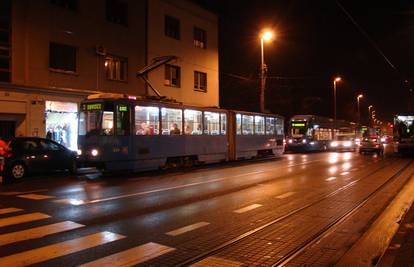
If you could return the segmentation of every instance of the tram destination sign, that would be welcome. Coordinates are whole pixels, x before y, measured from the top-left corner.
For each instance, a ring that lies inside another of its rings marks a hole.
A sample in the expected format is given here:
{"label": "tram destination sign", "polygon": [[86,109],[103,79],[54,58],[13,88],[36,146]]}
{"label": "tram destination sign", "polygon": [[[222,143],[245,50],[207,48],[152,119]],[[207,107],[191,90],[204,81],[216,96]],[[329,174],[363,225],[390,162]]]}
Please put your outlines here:
{"label": "tram destination sign", "polygon": [[89,104],[84,104],[82,109],[88,111],[98,110],[102,110],[102,103],[87,103]]}
{"label": "tram destination sign", "polygon": [[291,125],[293,127],[305,127],[306,126],[306,122],[292,122]]}

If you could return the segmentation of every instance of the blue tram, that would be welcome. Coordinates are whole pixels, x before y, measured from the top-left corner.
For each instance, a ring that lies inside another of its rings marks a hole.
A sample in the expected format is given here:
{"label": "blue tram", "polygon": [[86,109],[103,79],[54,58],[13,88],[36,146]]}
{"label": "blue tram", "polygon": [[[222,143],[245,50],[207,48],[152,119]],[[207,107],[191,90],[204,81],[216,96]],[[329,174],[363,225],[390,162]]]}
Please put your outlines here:
{"label": "blue tram", "polygon": [[283,117],[277,115],[245,112],[213,108],[205,108],[183,105],[176,103],[142,99],[136,99],[122,95],[108,94],[96,94],[81,103],[81,111],[79,117],[79,124],[78,151],[80,164],[84,166],[94,166],[103,170],[128,170],[139,171],[178,166],[188,166],[199,163],[209,163],[251,158],[266,155],[283,155]]}

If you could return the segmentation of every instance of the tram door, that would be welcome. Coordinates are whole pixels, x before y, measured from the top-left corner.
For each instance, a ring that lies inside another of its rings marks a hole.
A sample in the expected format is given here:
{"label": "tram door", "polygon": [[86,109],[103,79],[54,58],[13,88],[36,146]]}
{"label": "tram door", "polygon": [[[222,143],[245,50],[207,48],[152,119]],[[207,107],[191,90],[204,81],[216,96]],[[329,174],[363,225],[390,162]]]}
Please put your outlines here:
{"label": "tram door", "polygon": [[11,139],[11,138],[15,137],[16,122],[14,121],[0,121],[0,139],[7,140]]}

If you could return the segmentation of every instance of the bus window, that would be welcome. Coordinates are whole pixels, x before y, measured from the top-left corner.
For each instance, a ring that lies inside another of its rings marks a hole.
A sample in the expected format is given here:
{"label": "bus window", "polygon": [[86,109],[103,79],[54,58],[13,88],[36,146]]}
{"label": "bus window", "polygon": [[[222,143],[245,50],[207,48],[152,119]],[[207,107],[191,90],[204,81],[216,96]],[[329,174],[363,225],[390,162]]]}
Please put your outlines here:
{"label": "bus window", "polygon": [[254,117],[249,115],[242,115],[242,134],[245,135],[253,135],[254,133]]}
{"label": "bus window", "polygon": [[263,116],[254,116],[254,122],[255,128],[254,133],[258,135],[264,135],[265,133],[265,121]]}
{"label": "bus window", "polygon": [[202,111],[193,110],[185,109],[184,112],[184,120],[185,128],[184,133],[187,135],[201,135],[202,133]]}
{"label": "bus window", "polygon": [[220,113],[220,123],[221,133],[222,135],[226,135],[227,123],[227,118],[225,113]]}
{"label": "bus window", "polygon": [[266,135],[274,135],[275,133],[275,118],[271,117],[266,117]]}
{"label": "bus window", "polygon": [[161,112],[162,134],[165,135],[178,135],[182,134],[182,110],[180,109],[165,108],[161,108]]}
{"label": "bus window", "polygon": [[[116,118],[116,135],[123,136],[130,135],[130,113],[129,106],[125,105],[117,105]],[[105,114],[104,116],[104,123],[105,121]]]}
{"label": "bus window", "polygon": [[159,133],[159,109],[158,107],[150,106],[135,106],[135,134],[138,135],[158,135]]}
{"label": "bus window", "polygon": [[241,120],[241,114],[236,114],[236,129],[237,129],[236,131],[237,135],[241,135],[242,131],[241,128],[242,125]]}
{"label": "bus window", "polygon": [[204,132],[205,134],[214,135],[218,135],[220,134],[219,129],[219,125],[220,117],[219,113],[213,112],[204,112]]}

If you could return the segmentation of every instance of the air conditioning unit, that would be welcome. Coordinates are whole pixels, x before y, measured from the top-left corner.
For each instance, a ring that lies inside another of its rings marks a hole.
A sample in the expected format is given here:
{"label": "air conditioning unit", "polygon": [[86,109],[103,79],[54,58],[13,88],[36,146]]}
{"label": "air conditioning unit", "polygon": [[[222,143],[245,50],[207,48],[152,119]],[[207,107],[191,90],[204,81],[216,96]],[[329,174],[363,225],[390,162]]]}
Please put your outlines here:
{"label": "air conditioning unit", "polygon": [[100,45],[96,45],[96,49],[95,51],[97,55],[105,56],[106,54],[106,48],[104,46]]}

